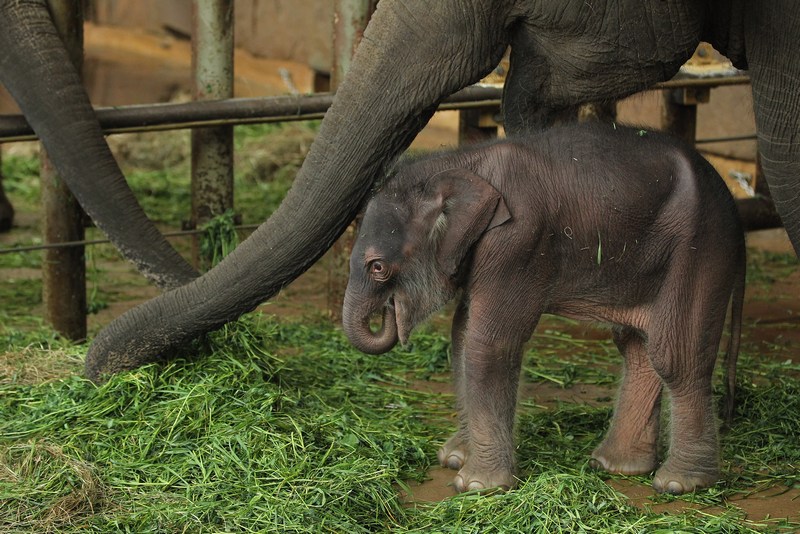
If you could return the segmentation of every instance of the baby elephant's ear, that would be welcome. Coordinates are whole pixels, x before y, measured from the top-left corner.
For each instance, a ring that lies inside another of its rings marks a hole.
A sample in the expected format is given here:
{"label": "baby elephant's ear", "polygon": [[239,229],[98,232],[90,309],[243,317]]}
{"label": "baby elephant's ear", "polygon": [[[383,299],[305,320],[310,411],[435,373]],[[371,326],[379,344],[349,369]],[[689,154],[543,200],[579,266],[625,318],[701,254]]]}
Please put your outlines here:
{"label": "baby elephant's ear", "polygon": [[481,177],[466,169],[453,169],[438,174],[431,178],[426,189],[426,196],[434,216],[425,218],[434,222],[429,234],[439,240],[437,259],[442,270],[450,276],[454,275],[469,250],[485,232],[510,220],[511,216],[500,192]]}

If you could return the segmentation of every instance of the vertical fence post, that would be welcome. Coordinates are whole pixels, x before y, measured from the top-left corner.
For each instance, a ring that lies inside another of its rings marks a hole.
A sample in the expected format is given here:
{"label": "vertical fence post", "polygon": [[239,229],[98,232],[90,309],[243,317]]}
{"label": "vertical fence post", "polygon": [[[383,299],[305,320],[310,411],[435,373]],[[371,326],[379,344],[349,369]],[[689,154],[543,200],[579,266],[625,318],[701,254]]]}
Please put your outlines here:
{"label": "vertical fence post", "polygon": [[0,232],[10,231],[13,224],[14,210],[12,205],[6,196],[3,185],[2,156],[2,144],[0,144]]}
{"label": "vertical fence post", "polygon": [[708,103],[710,96],[710,88],[683,88],[664,91],[664,105],[662,119],[662,128],[670,134],[682,139],[693,146],[695,144],[696,136],[697,104],[702,103]]}
{"label": "vertical fence post", "polygon": [[352,57],[363,35],[364,30],[379,0],[334,0],[333,59],[331,78],[331,87],[334,91],[343,79],[350,65]]}
{"label": "vertical fence post", "polygon": [[[86,291],[84,246],[46,250],[42,268],[44,313],[45,319],[62,335],[71,340],[81,340],[86,338]],[[82,210],[64,182],[59,178],[48,157],[42,149],[40,174],[42,203],[44,212],[43,232],[45,244],[84,240],[84,219]],[[76,68],[80,73],[82,66],[83,26],[81,0],[48,0],[51,16]]]}
{"label": "vertical fence post", "polygon": [[498,127],[494,115],[500,112],[496,109],[477,108],[479,109],[467,109],[458,111],[459,117],[458,140],[458,145],[472,144],[496,138],[498,134]]}
{"label": "vertical fence post", "polygon": [[[333,39],[333,57],[331,77],[331,90],[335,91],[343,79],[350,65],[352,57],[360,41],[367,24],[377,4],[377,0],[334,0]],[[348,270],[349,258],[354,238],[352,224],[334,244],[327,256],[327,305],[329,318],[336,323],[340,321]]]}
{"label": "vertical fence post", "polygon": [[[233,0],[192,0],[193,29],[192,44],[193,100],[208,100],[229,98],[233,96]],[[228,126],[193,129],[191,134],[192,158],[192,182],[191,191],[192,205],[191,226],[197,227],[233,207],[233,126]],[[192,255],[197,267],[207,268],[200,257],[199,240],[196,236],[193,240]]]}

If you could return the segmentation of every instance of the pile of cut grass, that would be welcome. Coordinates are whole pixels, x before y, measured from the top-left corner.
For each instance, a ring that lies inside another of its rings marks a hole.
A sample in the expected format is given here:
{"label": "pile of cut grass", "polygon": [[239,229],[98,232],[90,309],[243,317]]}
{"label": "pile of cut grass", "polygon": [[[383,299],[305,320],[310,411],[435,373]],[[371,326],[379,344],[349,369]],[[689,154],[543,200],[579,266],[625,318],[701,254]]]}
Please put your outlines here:
{"label": "pile of cut grass", "polygon": [[[73,374],[40,382],[6,370],[0,378],[0,531],[17,532],[127,531],[202,532],[692,532],[751,532],[768,527],[747,523],[727,499],[758,485],[799,485],[797,468],[800,452],[796,414],[800,412],[800,382],[778,367],[759,366],[758,376],[743,365],[741,397],[734,433],[723,437],[724,480],[714,488],[678,499],[723,510],[713,515],[698,511],[664,515],[635,508],[603,481],[606,476],[586,469],[588,454],[600,440],[610,416],[610,408],[563,402],[553,409],[523,404],[518,425],[521,484],[514,492],[488,496],[462,495],[431,504],[402,505],[396,484],[424,478],[438,447],[453,428],[452,397],[411,388],[413,381],[440,376],[448,367],[448,341],[437,333],[416,334],[410,346],[376,358],[353,350],[339,331],[329,326],[291,324],[253,314],[188,347],[180,359],[117,376],[99,387]],[[575,376],[556,349],[562,342],[586,360],[604,364],[615,358],[605,342],[575,342],[560,334],[529,354],[526,375]],[[27,355],[42,359],[54,352],[77,370],[85,348],[66,346],[44,334],[6,334],[1,347],[28,346]],[[769,530],[797,529],[800,525],[769,524]],[[597,373],[596,382],[606,382],[605,374]]]}

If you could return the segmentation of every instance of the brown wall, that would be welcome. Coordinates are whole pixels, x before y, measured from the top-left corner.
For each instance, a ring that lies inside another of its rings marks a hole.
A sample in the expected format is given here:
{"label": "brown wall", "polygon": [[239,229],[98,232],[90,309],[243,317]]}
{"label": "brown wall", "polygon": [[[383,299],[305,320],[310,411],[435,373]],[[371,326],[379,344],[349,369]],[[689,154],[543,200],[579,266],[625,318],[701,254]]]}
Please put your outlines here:
{"label": "brown wall", "polygon": [[[709,103],[699,104],[697,110],[697,139],[706,139],[754,134],[756,130],[752,105],[751,89],[749,85],[720,87],[711,90]],[[661,118],[663,97],[661,91],[648,91],[630,97],[618,103],[618,120],[623,123],[632,124],[658,129],[662,127]],[[756,154],[756,140],[743,141],[698,145],[702,150],[729,157],[754,161]]]}
{"label": "brown wall", "polygon": [[[333,0],[235,0],[234,6],[236,46],[257,56],[306,64],[319,71],[327,73],[330,69],[332,54],[331,38],[333,19]],[[188,36],[191,32],[191,0],[90,0],[90,20],[100,25],[135,27],[153,31],[161,31],[165,29]]]}

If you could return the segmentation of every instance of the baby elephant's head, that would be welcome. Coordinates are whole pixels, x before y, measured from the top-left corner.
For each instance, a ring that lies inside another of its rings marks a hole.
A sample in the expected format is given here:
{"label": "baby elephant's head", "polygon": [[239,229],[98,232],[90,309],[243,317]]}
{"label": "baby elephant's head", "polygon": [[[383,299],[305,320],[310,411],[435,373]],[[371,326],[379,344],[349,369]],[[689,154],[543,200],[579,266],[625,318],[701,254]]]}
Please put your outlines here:
{"label": "baby elephant's head", "polygon": [[[460,268],[470,249],[487,230],[501,224],[510,218],[500,193],[484,180],[466,169],[450,169],[428,177],[413,170],[423,163],[406,168],[382,188],[369,202],[359,229],[350,260],[350,275],[343,306],[343,327],[350,341],[360,350],[372,354],[386,353],[399,341],[405,344],[413,328],[440,308],[455,295]],[[370,327],[371,317],[382,313],[382,324],[377,332]]]}

